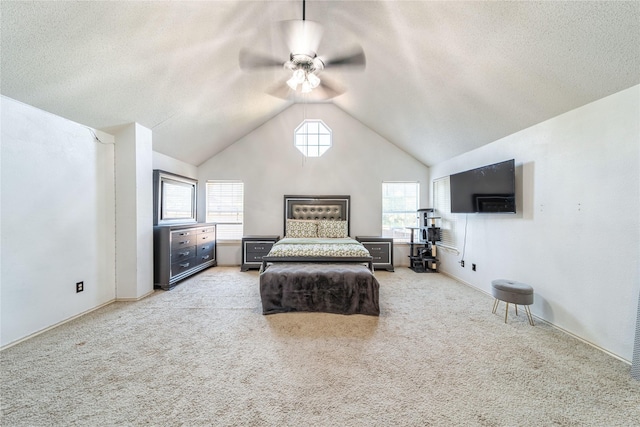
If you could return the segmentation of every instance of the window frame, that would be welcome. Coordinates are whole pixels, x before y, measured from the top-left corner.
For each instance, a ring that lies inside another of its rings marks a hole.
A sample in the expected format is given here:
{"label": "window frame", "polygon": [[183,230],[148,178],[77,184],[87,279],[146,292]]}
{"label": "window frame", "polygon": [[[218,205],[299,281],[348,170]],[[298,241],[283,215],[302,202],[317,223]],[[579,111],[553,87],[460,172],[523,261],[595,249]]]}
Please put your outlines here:
{"label": "window frame", "polygon": [[[206,222],[211,222],[216,224],[216,241],[241,241],[244,231],[244,183],[239,180],[207,180],[205,187],[205,208]],[[211,199],[213,189],[209,188],[213,185],[223,185],[240,186],[240,193],[239,195],[236,188],[227,189],[228,193],[217,195],[220,197],[227,197],[232,199],[229,205],[231,208],[227,210],[220,210],[216,212],[211,211],[212,203]],[[216,220],[216,217],[222,215],[235,215],[240,221],[224,221]],[[240,197],[240,203],[238,203],[237,197]]]}
{"label": "window frame", "polygon": [[[306,119],[294,130],[294,146],[299,151],[307,158],[312,157],[319,157],[321,156],[332,147],[332,130],[321,119]],[[318,129],[316,133],[309,130],[311,124],[318,124]],[[327,137],[328,139],[328,144],[321,144]],[[313,143],[315,140],[315,144],[310,143],[310,138]],[[300,137],[303,141],[298,141]]]}
{"label": "window frame", "polygon": [[[417,211],[420,205],[420,181],[383,181],[381,189],[382,193],[381,201],[382,215],[381,221],[382,233],[381,232],[382,237],[393,238],[395,243],[409,243],[411,239],[411,236],[414,231],[409,229],[408,227],[418,227],[418,218]],[[410,184],[414,186],[415,192],[415,207],[411,209],[406,208],[397,210],[391,209],[385,209],[385,199],[389,199],[385,195],[385,187],[388,185],[398,185],[401,184],[407,185]],[[385,215],[389,214],[393,214],[412,215],[413,220],[407,222],[412,222],[412,225],[408,225],[406,221],[402,227],[397,227],[385,228]],[[405,231],[401,231],[399,236],[396,234],[396,230],[407,230]]]}
{"label": "window frame", "polygon": [[437,214],[440,218],[441,240],[435,243],[438,246],[457,251],[456,236],[457,214],[451,213],[450,180],[448,176],[432,180],[432,194],[433,206]]}

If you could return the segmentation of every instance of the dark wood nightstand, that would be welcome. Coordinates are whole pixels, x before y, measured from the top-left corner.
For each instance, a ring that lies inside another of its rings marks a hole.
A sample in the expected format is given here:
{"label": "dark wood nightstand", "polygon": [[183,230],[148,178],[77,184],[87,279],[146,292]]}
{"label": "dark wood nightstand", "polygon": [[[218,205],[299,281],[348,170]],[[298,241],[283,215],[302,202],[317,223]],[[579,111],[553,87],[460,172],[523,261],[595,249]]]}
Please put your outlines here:
{"label": "dark wood nightstand", "polygon": [[370,253],[373,258],[373,263],[374,269],[384,269],[392,272],[394,271],[393,258],[393,239],[389,238],[365,236],[356,236],[357,241],[361,242]]}
{"label": "dark wood nightstand", "polygon": [[267,255],[274,243],[279,240],[279,236],[271,235],[255,235],[253,236],[243,236],[242,241],[242,258],[241,271],[246,271],[250,269],[259,269],[262,262],[262,257]]}

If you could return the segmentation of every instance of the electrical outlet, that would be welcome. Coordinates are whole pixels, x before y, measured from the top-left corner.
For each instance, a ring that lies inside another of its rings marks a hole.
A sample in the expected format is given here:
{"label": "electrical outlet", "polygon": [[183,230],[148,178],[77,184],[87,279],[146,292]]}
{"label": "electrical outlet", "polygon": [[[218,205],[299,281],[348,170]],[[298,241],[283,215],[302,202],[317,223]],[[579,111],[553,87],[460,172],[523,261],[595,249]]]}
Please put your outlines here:
{"label": "electrical outlet", "polygon": [[463,267],[464,269],[465,262],[466,261],[462,260],[460,262],[461,267]]}
{"label": "electrical outlet", "polygon": [[472,271],[476,271],[476,264],[474,264],[476,263],[472,264]]}
{"label": "electrical outlet", "polygon": [[82,281],[76,283],[76,293],[83,292],[84,288],[84,282]]}

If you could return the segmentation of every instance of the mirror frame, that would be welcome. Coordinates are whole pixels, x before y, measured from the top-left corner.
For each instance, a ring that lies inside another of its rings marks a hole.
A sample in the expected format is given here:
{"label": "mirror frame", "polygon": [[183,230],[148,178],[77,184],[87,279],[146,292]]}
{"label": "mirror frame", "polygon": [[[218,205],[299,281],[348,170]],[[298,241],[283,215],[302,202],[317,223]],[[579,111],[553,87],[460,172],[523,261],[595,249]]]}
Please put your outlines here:
{"label": "mirror frame", "polygon": [[[154,213],[154,226],[197,223],[197,187],[198,181],[194,179],[175,174],[160,170],[154,170],[153,175],[154,195],[153,193]],[[163,191],[167,183],[178,184],[190,187],[191,193],[189,202],[191,207],[191,213],[189,218],[167,218],[163,212],[165,191]]]}

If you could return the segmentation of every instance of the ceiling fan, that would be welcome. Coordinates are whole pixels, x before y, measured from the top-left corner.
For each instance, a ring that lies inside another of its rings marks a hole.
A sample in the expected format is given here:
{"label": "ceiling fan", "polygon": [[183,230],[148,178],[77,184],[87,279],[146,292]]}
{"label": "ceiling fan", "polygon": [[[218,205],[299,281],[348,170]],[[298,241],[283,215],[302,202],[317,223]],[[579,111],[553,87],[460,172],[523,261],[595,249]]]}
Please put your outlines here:
{"label": "ceiling fan", "polygon": [[323,26],[316,22],[306,20],[305,13],[306,1],[302,1],[302,20],[295,20],[281,21],[279,27],[290,52],[288,60],[284,61],[266,54],[261,54],[245,49],[240,50],[239,61],[241,70],[253,70],[274,67],[281,67],[289,73],[288,77],[268,91],[271,95],[285,99],[294,94],[309,94],[313,91],[314,98],[321,99],[329,99],[342,94],[344,90],[324,77],[320,78],[319,74],[325,70],[341,68],[362,69],[366,66],[366,60],[364,52],[360,46],[353,46],[347,53],[337,57],[330,58],[318,56],[317,52],[323,33]]}

